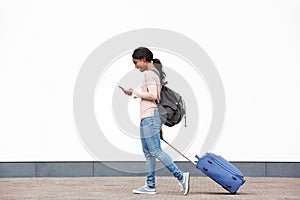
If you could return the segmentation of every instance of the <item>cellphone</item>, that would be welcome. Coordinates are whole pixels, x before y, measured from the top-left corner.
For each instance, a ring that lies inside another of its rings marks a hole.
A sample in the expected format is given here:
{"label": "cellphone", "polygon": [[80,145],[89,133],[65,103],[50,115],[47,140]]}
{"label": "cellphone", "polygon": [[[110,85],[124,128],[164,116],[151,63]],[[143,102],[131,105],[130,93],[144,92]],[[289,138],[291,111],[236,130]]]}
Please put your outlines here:
{"label": "cellphone", "polygon": [[124,91],[125,89],[123,87],[119,86],[118,87]]}

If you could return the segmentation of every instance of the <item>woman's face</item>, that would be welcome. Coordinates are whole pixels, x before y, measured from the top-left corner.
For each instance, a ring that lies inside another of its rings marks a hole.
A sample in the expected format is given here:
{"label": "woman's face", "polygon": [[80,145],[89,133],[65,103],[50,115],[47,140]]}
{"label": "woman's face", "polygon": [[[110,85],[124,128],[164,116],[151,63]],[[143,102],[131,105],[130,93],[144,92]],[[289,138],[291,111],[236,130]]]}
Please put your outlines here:
{"label": "woman's face", "polygon": [[134,64],[136,69],[138,69],[142,72],[144,72],[147,68],[147,63],[145,58],[140,59],[136,59],[132,58],[132,60]]}

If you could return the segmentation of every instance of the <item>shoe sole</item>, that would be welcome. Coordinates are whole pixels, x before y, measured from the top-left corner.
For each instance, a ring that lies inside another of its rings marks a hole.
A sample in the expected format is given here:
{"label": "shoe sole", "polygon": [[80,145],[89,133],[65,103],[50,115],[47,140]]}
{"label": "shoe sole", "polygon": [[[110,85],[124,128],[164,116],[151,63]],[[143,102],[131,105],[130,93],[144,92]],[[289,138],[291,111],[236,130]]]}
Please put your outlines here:
{"label": "shoe sole", "polygon": [[152,195],[157,193],[155,192],[142,192],[135,190],[133,190],[133,193],[136,194],[147,194]]}
{"label": "shoe sole", "polygon": [[187,195],[189,193],[190,185],[190,175],[188,172],[187,181],[187,189],[184,193],[184,195]]}

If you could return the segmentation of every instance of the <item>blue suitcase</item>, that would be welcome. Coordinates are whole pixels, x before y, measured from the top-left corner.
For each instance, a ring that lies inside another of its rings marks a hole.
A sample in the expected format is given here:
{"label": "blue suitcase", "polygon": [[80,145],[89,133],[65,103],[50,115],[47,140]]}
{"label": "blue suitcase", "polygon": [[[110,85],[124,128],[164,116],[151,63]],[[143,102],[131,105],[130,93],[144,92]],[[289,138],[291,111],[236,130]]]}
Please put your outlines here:
{"label": "blue suitcase", "polygon": [[194,156],[199,160],[196,163],[192,161],[161,137],[162,140],[181,155],[188,160],[204,173],[232,194],[236,194],[237,191],[240,187],[245,182],[244,177],[240,170],[239,171],[236,167],[220,156],[216,155],[212,153],[206,153],[204,156],[200,157],[198,155]]}
{"label": "blue suitcase", "polygon": [[235,194],[240,187],[245,182],[244,177],[240,170],[239,171],[236,167],[220,156],[216,155],[212,153],[206,153],[204,156],[200,157],[197,154],[196,157],[198,160],[196,167],[216,182],[220,184],[223,188],[229,191],[230,193]]}

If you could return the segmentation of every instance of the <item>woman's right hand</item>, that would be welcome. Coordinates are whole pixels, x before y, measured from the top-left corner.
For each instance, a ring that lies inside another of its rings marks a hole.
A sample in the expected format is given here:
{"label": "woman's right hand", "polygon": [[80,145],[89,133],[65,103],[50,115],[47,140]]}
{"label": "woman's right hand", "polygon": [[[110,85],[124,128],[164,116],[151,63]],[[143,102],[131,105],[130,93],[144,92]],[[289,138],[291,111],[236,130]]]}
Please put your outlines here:
{"label": "woman's right hand", "polygon": [[126,90],[127,89],[123,90],[125,94],[129,95],[130,96],[131,96],[134,90],[131,88],[128,89]]}

